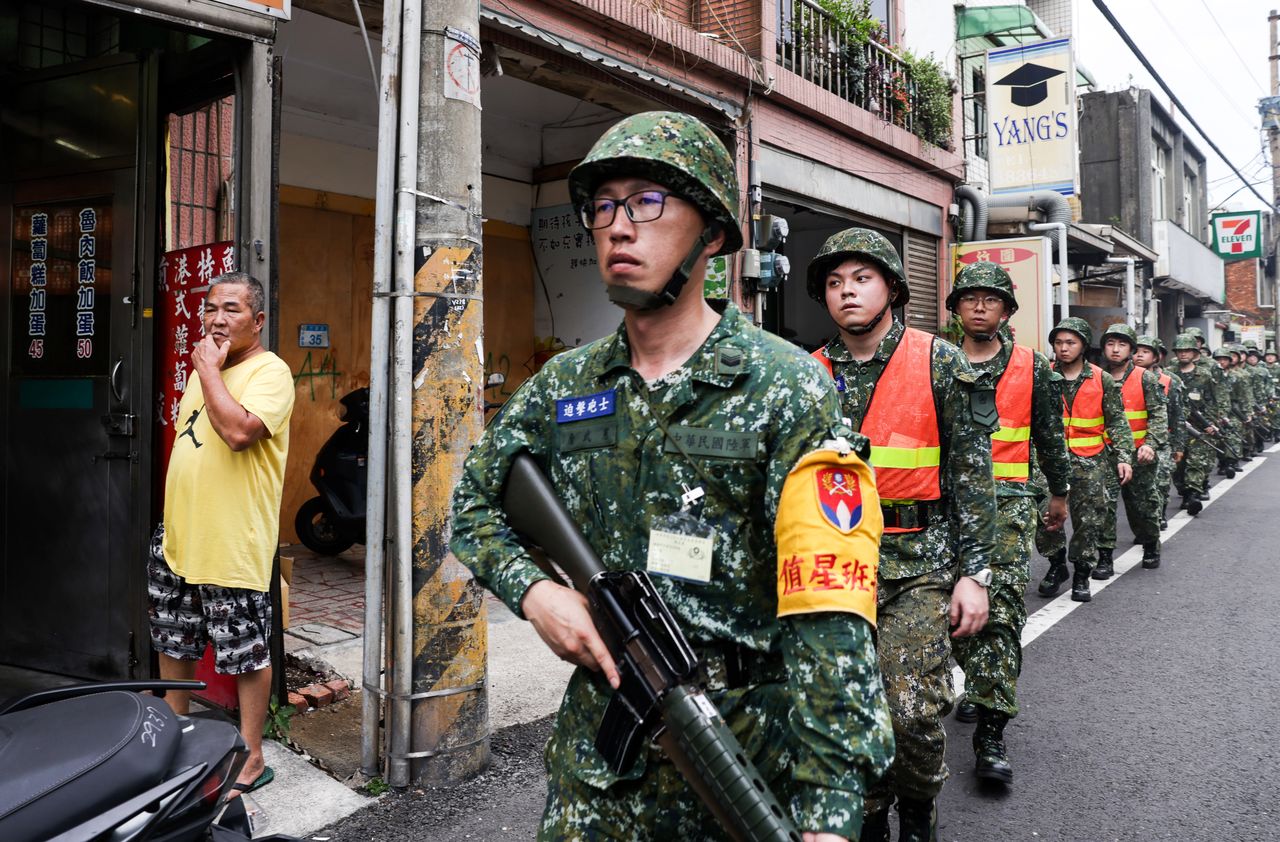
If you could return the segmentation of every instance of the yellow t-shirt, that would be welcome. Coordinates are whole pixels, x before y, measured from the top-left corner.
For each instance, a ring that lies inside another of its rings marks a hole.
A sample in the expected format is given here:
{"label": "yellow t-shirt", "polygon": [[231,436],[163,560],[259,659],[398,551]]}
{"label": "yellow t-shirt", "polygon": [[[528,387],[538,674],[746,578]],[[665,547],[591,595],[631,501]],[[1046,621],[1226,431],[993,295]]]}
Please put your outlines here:
{"label": "yellow t-shirt", "polygon": [[220,373],[229,393],[248,411],[261,420],[271,435],[236,453],[218,435],[209,421],[199,376],[192,373],[179,406],[178,429],[166,477],[164,515],[164,556],[170,568],[187,582],[268,591],[272,562],[278,543],[279,515],[288,445],[289,421],[294,401],[294,382],[288,365],[272,352],[261,353]]}

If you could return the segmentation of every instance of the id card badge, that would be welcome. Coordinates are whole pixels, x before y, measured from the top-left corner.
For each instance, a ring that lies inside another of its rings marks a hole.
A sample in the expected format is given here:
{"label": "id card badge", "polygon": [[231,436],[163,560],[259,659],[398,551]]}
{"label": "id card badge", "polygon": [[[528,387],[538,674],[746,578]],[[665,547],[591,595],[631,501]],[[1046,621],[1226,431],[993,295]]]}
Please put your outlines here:
{"label": "id card badge", "polygon": [[710,582],[716,530],[702,522],[687,508],[691,501],[685,496],[686,508],[675,514],[656,517],[651,524],[647,564],[648,573],[678,578],[704,584]]}

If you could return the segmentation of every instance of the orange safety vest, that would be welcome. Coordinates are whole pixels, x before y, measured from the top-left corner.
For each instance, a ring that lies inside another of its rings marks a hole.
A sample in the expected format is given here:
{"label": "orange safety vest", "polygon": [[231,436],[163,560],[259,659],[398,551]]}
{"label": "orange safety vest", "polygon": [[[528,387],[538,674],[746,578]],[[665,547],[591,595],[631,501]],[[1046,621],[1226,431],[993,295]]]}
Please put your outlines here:
{"label": "orange safety vest", "polygon": [[1167,396],[1169,392],[1171,381],[1172,379],[1169,374],[1161,372],[1158,378],[1164,393]]}
{"label": "orange safety vest", "polygon": [[[872,442],[870,462],[876,470],[876,484],[882,504],[887,506],[940,499],[941,436],[934,402],[931,372],[933,335],[908,327],[880,377],[880,384],[892,384],[890,388],[876,388],[859,430]],[[820,361],[829,372],[834,373],[830,359],[820,349],[811,355]],[[885,533],[921,531],[922,527],[915,528],[885,527]]]}
{"label": "orange safety vest", "polygon": [[999,481],[1026,483],[1029,477],[1030,443],[1034,365],[1034,354],[1029,347],[1015,345],[1006,368],[1001,376],[996,388],[996,404],[1001,428],[991,435],[992,460],[994,476]]}
{"label": "orange safety vest", "polygon": [[[1147,435],[1148,421],[1148,414],[1142,384],[1142,374],[1147,370],[1135,365],[1122,386],[1122,399],[1125,411],[1125,415],[1133,434],[1135,447],[1142,446]],[[1106,443],[1111,444],[1110,436],[1105,436]]]}
{"label": "orange safety vest", "polygon": [[1103,408],[1103,391],[1100,368],[1092,363],[1087,363],[1092,376],[1083,380],[1069,408],[1063,396],[1063,421],[1068,448],[1074,454],[1084,457],[1091,457],[1100,453],[1104,446],[1105,424]]}

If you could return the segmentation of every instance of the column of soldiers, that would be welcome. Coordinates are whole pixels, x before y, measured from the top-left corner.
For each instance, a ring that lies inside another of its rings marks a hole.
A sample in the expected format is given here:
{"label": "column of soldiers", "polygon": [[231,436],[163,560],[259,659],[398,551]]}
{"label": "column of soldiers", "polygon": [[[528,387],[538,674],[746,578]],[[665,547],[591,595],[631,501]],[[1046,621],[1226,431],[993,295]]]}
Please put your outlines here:
{"label": "column of soldiers", "polygon": [[[554,357],[513,396],[472,451],[454,498],[452,551],[561,657],[577,665],[545,754],[550,782],[539,838],[717,839],[725,835],[657,744],[643,746],[626,768],[612,768],[595,746],[600,719],[624,677],[593,624],[586,600],[537,564],[508,525],[502,506],[504,479],[519,453],[534,457],[607,569],[647,572],[703,665],[703,686],[808,840],[888,842],[895,808],[900,842],[933,842],[937,836],[936,800],[946,778],[944,716],[974,722],[975,775],[1005,785],[1014,779],[1004,728],[1019,712],[1017,689],[1033,545],[1050,560],[1039,594],[1052,598],[1070,578],[1072,600],[1090,601],[1090,580],[1113,576],[1116,503],[1122,499],[1148,569],[1160,565],[1160,529],[1171,480],[1191,515],[1199,511],[1216,452],[1227,466],[1275,429],[1276,354],[1237,369],[1229,352],[1207,364],[1190,333],[1175,341],[1176,372],[1160,369],[1161,343],[1117,324],[1102,336],[1105,368],[1086,361],[1093,329],[1080,318],[1064,318],[1049,335],[1054,361],[1014,342],[1006,322],[1019,306],[1009,274],[995,263],[975,262],[959,272],[947,303],[964,333],[958,345],[904,325],[895,314],[911,295],[899,252],[877,231],[853,227],[828,238],[807,270],[807,291],[833,322],[834,336],[810,358],[753,326],[731,305],[719,315],[701,297],[708,258],[742,247],[734,159],[710,129],[689,115],[655,112],[630,116],[609,129],[569,176],[570,193],[584,226],[593,232],[604,289],[624,317],[614,335]],[[879,539],[872,581],[858,593],[854,573],[836,576],[834,564],[853,533]],[[830,553],[801,559],[787,548],[797,533],[817,537]],[[673,549],[672,537],[708,541],[709,566]],[[958,706],[949,668],[953,656],[966,676]]]}

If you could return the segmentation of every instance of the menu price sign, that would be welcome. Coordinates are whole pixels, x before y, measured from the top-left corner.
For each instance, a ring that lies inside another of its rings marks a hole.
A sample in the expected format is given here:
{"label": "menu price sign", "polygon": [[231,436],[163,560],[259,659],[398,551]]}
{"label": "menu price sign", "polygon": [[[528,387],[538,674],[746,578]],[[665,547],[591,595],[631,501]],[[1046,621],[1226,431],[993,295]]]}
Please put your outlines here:
{"label": "menu price sign", "polygon": [[13,306],[11,372],[23,376],[81,377],[107,374],[107,331],[110,307],[112,218],[109,200],[42,203],[16,208],[11,289]]}

